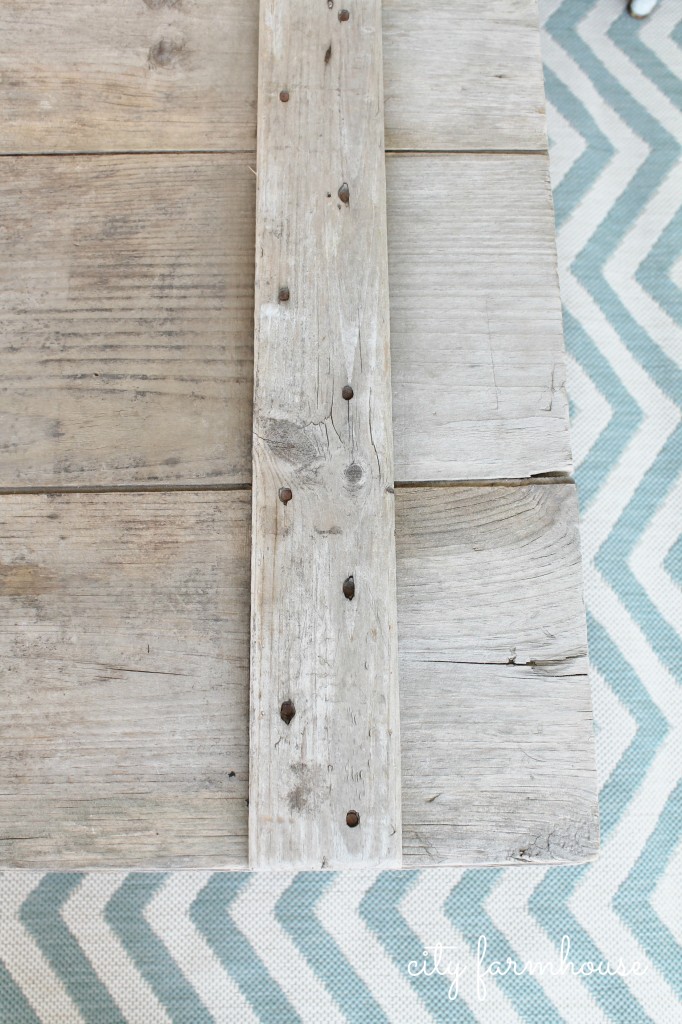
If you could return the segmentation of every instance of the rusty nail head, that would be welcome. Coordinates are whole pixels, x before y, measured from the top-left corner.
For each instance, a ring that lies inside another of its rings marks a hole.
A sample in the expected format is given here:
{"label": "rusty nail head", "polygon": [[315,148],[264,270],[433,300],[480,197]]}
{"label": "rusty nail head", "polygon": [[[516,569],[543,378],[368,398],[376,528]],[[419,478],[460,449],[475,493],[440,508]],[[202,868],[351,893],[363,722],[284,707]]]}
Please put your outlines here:
{"label": "rusty nail head", "polygon": [[354,810],[348,810],[346,817],[346,823],[348,827],[353,828],[357,827],[360,821],[360,816],[358,812]]}
{"label": "rusty nail head", "polygon": [[340,22],[345,22],[349,20],[350,14],[348,10],[342,9],[339,13],[338,17]]}
{"label": "rusty nail head", "polygon": [[295,706],[291,700],[286,700],[281,704],[280,715],[285,724],[289,725],[296,713]]}
{"label": "rusty nail head", "polygon": [[290,297],[290,292],[288,287],[284,286],[279,289],[278,298],[280,302],[287,302]]}
{"label": "rusty nail head", "polygon": [[348,184],[344,182],[341,186],[338,191],[338,197],[344,204],[348,204],[350,196]]}
{"label": "rusty nail head", "polygon": [[281,102],[285,103],[289,101],[289,92],[286,90],[282,90],[279,94],[279,98]]}
{"label": "rusty nail head", "polygon": [[353,600],[355,593],[355,585],[353,576],[349,576],[344,580],[342,589],[344,596],[349,600]]}
{"label": "rusty nail head", "polygon": [[279,491],[279,498],[281,502],[285,505],[292,500],[293,495],[291,489],[287,487],[282,487]]}
{"label": "rusty nail head", "polygon": [[353,388],[349,385],[345,385],[342,390],[342,396],[346,401],[350,401],[353,398],[354,394]]}

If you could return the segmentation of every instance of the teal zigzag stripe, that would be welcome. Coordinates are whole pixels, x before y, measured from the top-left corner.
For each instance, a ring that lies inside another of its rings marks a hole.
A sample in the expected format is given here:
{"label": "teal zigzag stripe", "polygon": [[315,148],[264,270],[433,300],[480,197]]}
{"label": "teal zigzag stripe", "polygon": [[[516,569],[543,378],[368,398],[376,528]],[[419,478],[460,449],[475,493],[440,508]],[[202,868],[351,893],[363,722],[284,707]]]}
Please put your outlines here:
{"label": "teal zigzag stripe", "polygon": [[682,819],[682,779],[669,798],[653,834],[649,836],[639,859],[634,868],[615,896],[613,902],[615,908],[634,933],[650,958],[677,993],[682,1003],[682,959],[677,942],[652,908],[650,898],[656,883],[662,874],[679,840],[680,826]]}
{"label": "teal zigzag stripe", "polygon": [[22,990],[13,979],[4,963],[0,959],[0,1024],[42,1024],[33,1010]]}
{"label": "teal zigzag stripe", "polygon": [[345,1014],[350,1024],[388,1024],[386,1016],[365,983],[353,969],[333,938],[322,926],[315,914],[315,905],[333,880],[334,874],[298,873],[277,902],[275,913],[276,919],[293,940],[312,968],[322,981]]}
{"label": "teal zigzag stripe", "polygon": [[144,910],[167,877],[165,873],[150,872],[142,874],[131,873],[111,898],[105,909],[104,918],[121,942],[142,977],[147,981],[161,1003],[166,1009],[174,1024],[211,1024],[212,1018],[159,937],[155,933],[144,918]]}
{"label": "teal zigzag stripe", "polygon": [[[484,901],[502,874],[500,869],[466,871],[452,891],[445,904],[445,911],[475,953],[480,935],[484,935],[495,952],[495,959],[503,961],[507,959],[523,960],[502,933],[494,925],[484,907]],[[496,980],[506,993],[524,1024],[561,1024],[561,1017],[536,979],[529,975],[515,976],[502,976]]]}
{"label": "teal zigzag stripe", "polygon": [[43,953],[88,1024],[125,1024],[125,1020],[109,993],[96,974],[77,941],[67,927],[60,913],[61,908],[85,877],[81,874],[60,873],[46,875],[21,906],[20,919]]}
{"label": "teal zigzag stripe", "polygon": [[[422,951],[422,944],[400,913],[399,904],[418,880],[420,872],[416,871],[386,872],[381,873],[363,897],[360,907],[360,915],[382,944],[388,955],[400,970],[406,972],[407,965],[414,960],[418,961]],[[405,974],[425,1006],[434,1014],[434,1018],[446,1024],[472,1024],[475,1019],[462,994],[455,1000],[448,1000],[449,978],[435,976]]]}
{"label": "teal zigzag stripe", "polygon": [[236,925],[230,914],[230,908],[239,894],[249,881],[249,875],[243,871],[213,875],[202,890],[196,896],[190,909],[190,918],[211,947],[227,972],[232,976],[257,1015],[263,1022],[276,1021],[286,1024],[300,1024],[301,1018],[248,940]]}

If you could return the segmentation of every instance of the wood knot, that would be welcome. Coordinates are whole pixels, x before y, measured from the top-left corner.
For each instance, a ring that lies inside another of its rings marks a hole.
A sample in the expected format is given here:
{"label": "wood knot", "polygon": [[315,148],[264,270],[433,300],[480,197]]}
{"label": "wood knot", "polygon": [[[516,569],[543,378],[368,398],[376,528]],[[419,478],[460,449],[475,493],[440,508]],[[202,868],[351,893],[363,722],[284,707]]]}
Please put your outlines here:
{"label": "wood knot", "polygon": [[293,495],[291,489],[287,487],[283,487],[279,489],[279,498],[282,503],[286,506],[288,502],[292,500]]}
{"label": "wood knot", "polygon": [[290,96],[288,90],[281,90],[279,94],[279,98],[281,102],[286,103],[289,101]]}
{"label": "wood knot", "polygon": [[359,484],[363,477],[363,468],[357,463],[353,461],[345,470],[345,477],[350,485],[355,486]]}
{"label": "wood knot", "polygon": [[343,593],[347,600],[353,600],[355,593],[355,588],[354,577],[351,575],[344,580],[342,587]]}
{"label": "wood knot", "polygon": [[347,22],[350,17],[350,12],[346,9],[342,9],[339,13],[338,17],[340,22]]}
{"label": "wood knot", "polygon": [[353,398],[354,394],[353,388],[349,385],[345,385],[342,390],[342,396],[346,401],[350,401]]}
{"label": "wood knot", "polygon": [[338,197],[344,204],[348,205],[350,196],[349,188],[348,184],[344,182],[340,187],[338,191]]}
{"label": "wood knot", "polygon": [[181,38],[164,37],[151,46],[148,55],[148,63],[151,68],[157,68],[166,69],[171,67],[177,62],[183,51],[185,46],[185,41]]}
{"label": "wood knot", "polygon": [[286,286],[279,288],[278,297],[279,302],[285,302],[289,301],[290,297],[290,289]]}
{"label": "wood knot", "polygon": [[357,827],[360,821],[360,817],[359,813],[355,810],[348,810],[346,817],[346,823],[348,827],[353,828]]}

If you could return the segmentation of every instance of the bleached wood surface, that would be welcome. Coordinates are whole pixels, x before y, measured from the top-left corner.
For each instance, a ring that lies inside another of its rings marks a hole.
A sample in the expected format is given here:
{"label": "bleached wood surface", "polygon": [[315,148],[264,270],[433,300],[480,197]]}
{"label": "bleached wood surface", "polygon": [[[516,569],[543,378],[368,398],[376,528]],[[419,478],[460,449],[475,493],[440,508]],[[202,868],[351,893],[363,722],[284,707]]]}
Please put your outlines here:
{"label": "bleached wood surface", "polygon": [[545,155],[451,155],[397,156],[388,162],[388,217],[396,473],[399,480],[412,481],[520,478],[571,469],[561,307],[557,275],[553,211],[547,159]]}
{"label": "bleached wood surface", "polygon": [[247,156],[164,156],[8,158],[0,162],[0,273],[5,285],[0,311],[0,357],[3,387],[0,393],[0,488],[240,483],[250,480],[253,348],[254,176],[255,158]]}
{"label": "bleached wood surface", "polygon": [[[225,155],[29,158],[3,161],[0,185],[0,271],[8,286],[0,315],[0,348],[5,389],[0,398],[0,487],[246,484],[250,479],[251,437],[255,156]],[[401,481],[523,477],[570,468],[562,331],[547,164],[544,156],[399,156],[387,160],[392,371],[396,477]]]}
{"label": "bleached wood surface", "polygon": [[[0,8],[0,106],[4,114],[0,128],[0,152],[89,152],[183,150],[251,150],[255,148],[257,72],[258,2],[252,0],[68,0],[52,5],[39,0],[4,0]],[[535,0],[470,0],[465,11],[449,0],[383,0],[386,95],[386,144],[395,149],[545,150],[544,97]]]}
{"label": "bleached wood surface", "polygon": [[2,866],[217,866],[247,862],[250,494],[234,493],[7,495],[0,497],[0,845]]}
{"label": "bleached wood surface", "polygon": [[396,520],[399,614],[403,790],[403,857],[406,866],[448,863],[462,864],[549,863],[580,861],[596,855],[598,843],[596,779],[575,486],[562,482],[540,485],[421,488],[400,488]]}
{"label": "bleached wood surface", "polygon": [[[246,866],[250,495],[238,492],[217,494],[0,495],[0,700],[4,716],[0,737],[0,862],[7,866],[185,866]],[[574,485],[562,484],[397,489],[396,496],[403,795],[403,855],[406,864],[579,861],[596,853],[596,783],[580,580]]]}
{"label": "bleached wood surface", "polygon": [[[249,858],[251,867],[337,867],[373,863],[399,866],[401,845],[393,471],[380,2],[354,6],[346,20],[337,7],[292,0],[261,0],[255,307]],[[292,701],[296,717],[286,722],[279,708]]]}

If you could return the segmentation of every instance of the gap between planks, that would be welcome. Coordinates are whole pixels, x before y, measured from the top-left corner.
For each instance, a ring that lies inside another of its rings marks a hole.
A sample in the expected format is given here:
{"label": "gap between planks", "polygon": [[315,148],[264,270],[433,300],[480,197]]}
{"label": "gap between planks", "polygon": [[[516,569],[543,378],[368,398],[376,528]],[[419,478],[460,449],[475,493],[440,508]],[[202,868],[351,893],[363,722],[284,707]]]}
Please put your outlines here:
{"label": "gap between planks", "polygon": [[[153,149],[149,150],[93,150],[71,151],[21,151],[0,153],[0,159],[68,157],[106,157],[129,156],[133,157],[148,156],[175,156],[204,155],[208,156],[225,155],[239,155],[256,156],[255,151],[251,149],[220,149],[216,150],[196,149],[183,149],[165,150]],[[543,149],[509,150],[477,149],[461,149],[456,149],[409,150],[401,149],[386,149],[384,154],[392,156],[436,156],[459,155],[522,156],[548,156],[548,151]]]}
{"label": "gap between planks", "polygon": [[[252,486],[249,482],[240,484],[156,484],[142,485],[138,484],[122,485],[45,486],[19,487],[10,488],[0,487],[0,496],[12,495],[67,494],[167,493],[180,492],[217,492],[250,491]],[[519,487],[539,485],[576,484],[574,478],[569,474],[558,472],[535,477],[517,478],[501,478],[493,480],[411,481],[394,481],[394,487],[399,489],[416,488],[452,488]]]}

